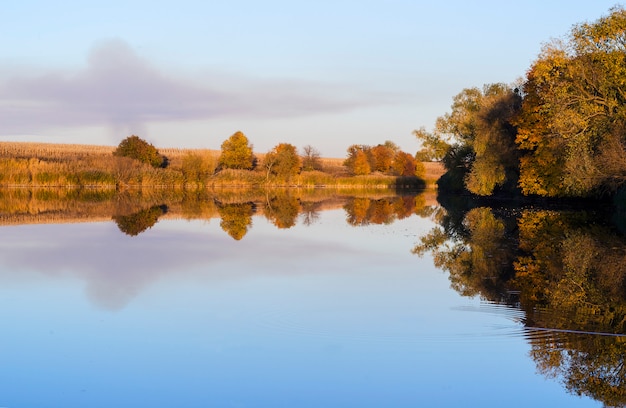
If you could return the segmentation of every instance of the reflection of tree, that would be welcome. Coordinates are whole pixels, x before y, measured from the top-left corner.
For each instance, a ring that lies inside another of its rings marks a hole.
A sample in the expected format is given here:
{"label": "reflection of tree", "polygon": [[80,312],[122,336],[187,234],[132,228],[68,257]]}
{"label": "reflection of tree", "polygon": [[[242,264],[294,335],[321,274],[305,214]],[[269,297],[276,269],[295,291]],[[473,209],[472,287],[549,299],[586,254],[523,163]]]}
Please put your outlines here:
{"label": "reflection of tree", "polygon": [[524,253],[515,264],[516,275],[515,283],[525,290],[521,292],[528,308],[547,305],[562,316],[568,317],[566,321],[558,320],[544,323],[556,328],[567,328],[574,323],[577,330],[594,331],[606,331],[616,333],[626,333],[626,241],[606,227],[589,223],[588,217],[583,213],[568,214],[551,211],[537,211],[532,213],[524,212],[519,220],[520,246]]}
{"label": "reflection of tree", "polygon": [[514,228],[500,219],[496,218],[489,208],[477,208],[469,211],[466,216],[463,223],[459,225],[453,230],[446,230],[438,227],[421,239],[421,243],[414,248],[413,253],[422,254],[428,251],[432,251],[436,266],[449,272],[452,287],[463,295],[468,296],[480,295],[498,302],[509,290],[507,283],[512,273],[512,263],[515,252],[509,245],[509,237],[506,233]]}
{"label": "reflection of tree", "polygon": [[264,211],[265,217],[271,221],[277,227],[282,229],[285,228],[290,228],[295,225],[300,209],[300,203],[297,198],[280,194],[267,199]]}
{"label": "reflection of tree", "polygon": [[413,214],[417,214],[425,208],[425,200],[423,195],[408,195],[404,196],[398,196],[375,199],[360,197],[352,197],[344,206],[347,216],[346,222],[351,225],[356,226],[372,224],[389,224],[393,222],[397,219],[403,219]]}
{"label": "reflection of tree", "polygon": [[252,216],[255,211],[255,204],[248,202],[244,203],[226,204],[218,204],[218,212],[221,218],[220,227],[231,236],[234,240],[241,240],[246,234],[249,228],[252,224]]}
{"label": "reflection of tree", "polygon": [[154,206],[129,215],[121,215],[113,216],[113,219],[116,223],[119,229],[124,233],[131,236],[136,236],[141,233],[150,228],[157,222],[159,217],[167,212],[167,205],[161,205],[159,206]]}
{"label": "reflection of tree", "polygon": [[321,206],[319,202],[301,202],[302,212],[302,225],[309,226],[314,224],[318,221],[320,208]]}
{"label": "reflection of tree", "polygon": [[436,266],[449,272],[453,288],[463,295],[480,296],[492,301],[513,303],[525,310],[532,357],[543,374],[561,378],[568,391],[595,398],[609,405],[621,406],[626,403],[626,370],[624,363],[626,348],[624,337],[614,335],[626,333],[626,239],[604,224],[595,216],[583,211],[563,211],[536,209],[493,209],[485,207],[471,209],[450,207],[446,214],[438,218],[440,225],[425,235],[414,249],[415,254],[431,253]]}
{"label": "reflection of tree", "polygon": [[567,390],[578,395],[584,395],[603,402],[605,406],[622,407],[626,405],[626,342],[611,336],[585,335],[569,333],[549,333],[539,336],[532,336],[530,341],[532,348],[530,354],[537,366],[539,372],[550,378],[560,378]]}

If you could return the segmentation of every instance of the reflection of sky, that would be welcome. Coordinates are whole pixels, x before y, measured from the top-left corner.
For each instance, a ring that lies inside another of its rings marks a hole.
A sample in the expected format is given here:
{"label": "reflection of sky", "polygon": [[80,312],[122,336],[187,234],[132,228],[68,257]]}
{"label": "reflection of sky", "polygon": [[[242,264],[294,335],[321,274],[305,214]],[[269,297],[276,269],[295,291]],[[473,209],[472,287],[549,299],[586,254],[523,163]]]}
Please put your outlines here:
{"label": "reflection of sky", "polygon": [[280,231],[261,217],[255,217],[252,229],[240,242],[232,239],[214,223],[163,220],[134,239],[121,234],[113,223],[11,227],[0,229],[0,316],[4,333],[0,345],[0,406],[13,407],[232,407],[364,407],[479,406],[506,401],[507,406],[594,406],[587,400],[567,396],[558,383],[538,377],[518,325],[507,313],[484,307],[478,299],[459,298],[451,289],[444,273],[433,269],[431,259],[421,259],[409,253],[418,236],[431,226],[416,216],[387,226],[349,227],[342,210],[321,213],[319,223]]}

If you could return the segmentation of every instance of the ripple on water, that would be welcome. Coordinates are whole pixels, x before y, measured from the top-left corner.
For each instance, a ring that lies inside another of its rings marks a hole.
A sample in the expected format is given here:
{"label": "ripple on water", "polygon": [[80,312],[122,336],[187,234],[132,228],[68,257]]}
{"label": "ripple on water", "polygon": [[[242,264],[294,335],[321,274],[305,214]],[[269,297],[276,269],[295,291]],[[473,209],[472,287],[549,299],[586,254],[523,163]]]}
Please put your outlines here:
{"label": "ripple on water", "polygon": [[303,337],[345,342],[371,343],[409,344],[483,342],[498,341],[508,338],[524,338],[528,333],[524,327],[525,315],[523,311],[511,306],[487,302],[482,302],[476,306],[470,305],[451,309],[460,313],[485,313],[502,317],[498,323],[486,323],[482,325],[455,327],[454,323],[426,324],[423,320],[416,318],[414,322],[405,319],[402,324],[388,324],[380,320],[373,320],[371,324],[355,324],[346,317],[338,314],[325,317],[320,313],[312,317],[304,313],[270,306],[265,309],[258,311],[254,323],[264,331],[283,336]]}

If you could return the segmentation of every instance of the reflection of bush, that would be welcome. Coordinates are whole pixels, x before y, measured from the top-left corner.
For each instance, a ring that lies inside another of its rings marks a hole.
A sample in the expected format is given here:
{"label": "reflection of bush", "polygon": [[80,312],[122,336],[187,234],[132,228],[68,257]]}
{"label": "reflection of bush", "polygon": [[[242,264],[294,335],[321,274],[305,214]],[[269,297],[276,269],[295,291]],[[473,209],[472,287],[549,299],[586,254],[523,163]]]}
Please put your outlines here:
{"label": "reflection of bush", "polygon": [[154,206],[129,215],[121,216],[113,216],[113,219],[116,223],[119,229],[126,234],[132,236],[136,236],[141,233],[150,228],[158,221],[158,218],[167,212],[167,206],[162,205],[160,206]]}
{"label": "reflection of bush", "polygon": [[231,236],[234,240],[241,240],[246,234],[249,228],[252,224],[252,216],[255,211],[255,205],[249,202],[247,203],[223,204],[218,204],[218,212],[221,218],[220,227]]}

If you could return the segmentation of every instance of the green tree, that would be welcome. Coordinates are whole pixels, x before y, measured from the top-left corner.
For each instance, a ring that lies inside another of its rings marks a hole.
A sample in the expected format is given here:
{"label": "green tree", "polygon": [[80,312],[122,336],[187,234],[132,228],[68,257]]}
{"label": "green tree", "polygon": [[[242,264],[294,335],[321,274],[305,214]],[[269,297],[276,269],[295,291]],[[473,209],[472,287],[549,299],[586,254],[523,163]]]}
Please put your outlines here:
{"label": "green tree", "polygon": [[254,168],[255,160],[252,145],[250,144],[248,139],[242,132],[238,131],[232,135],[221,144],[221,154],[218,160],[218,164],[221,168],[236,169],[242,169],[249,170]]}
{"label": "green tree", "polygon": [[139,136],[132,135],[121,141],[117,148],[113,153],[116,156],[131,158],[150,165],[153,167],[165,167],[167,162],[165,157],[159,154],[158,150],[153,145],[138,137]]}
{"label": "green tree", "polygon": [[450,144],[442,137],[440,135],[428,132],[423,126],[421,128],[413,131],[414,135],[422,145],[422,149],[420,149],[416,155],[416,160],[421,161],[441,161],[450,147]]}

